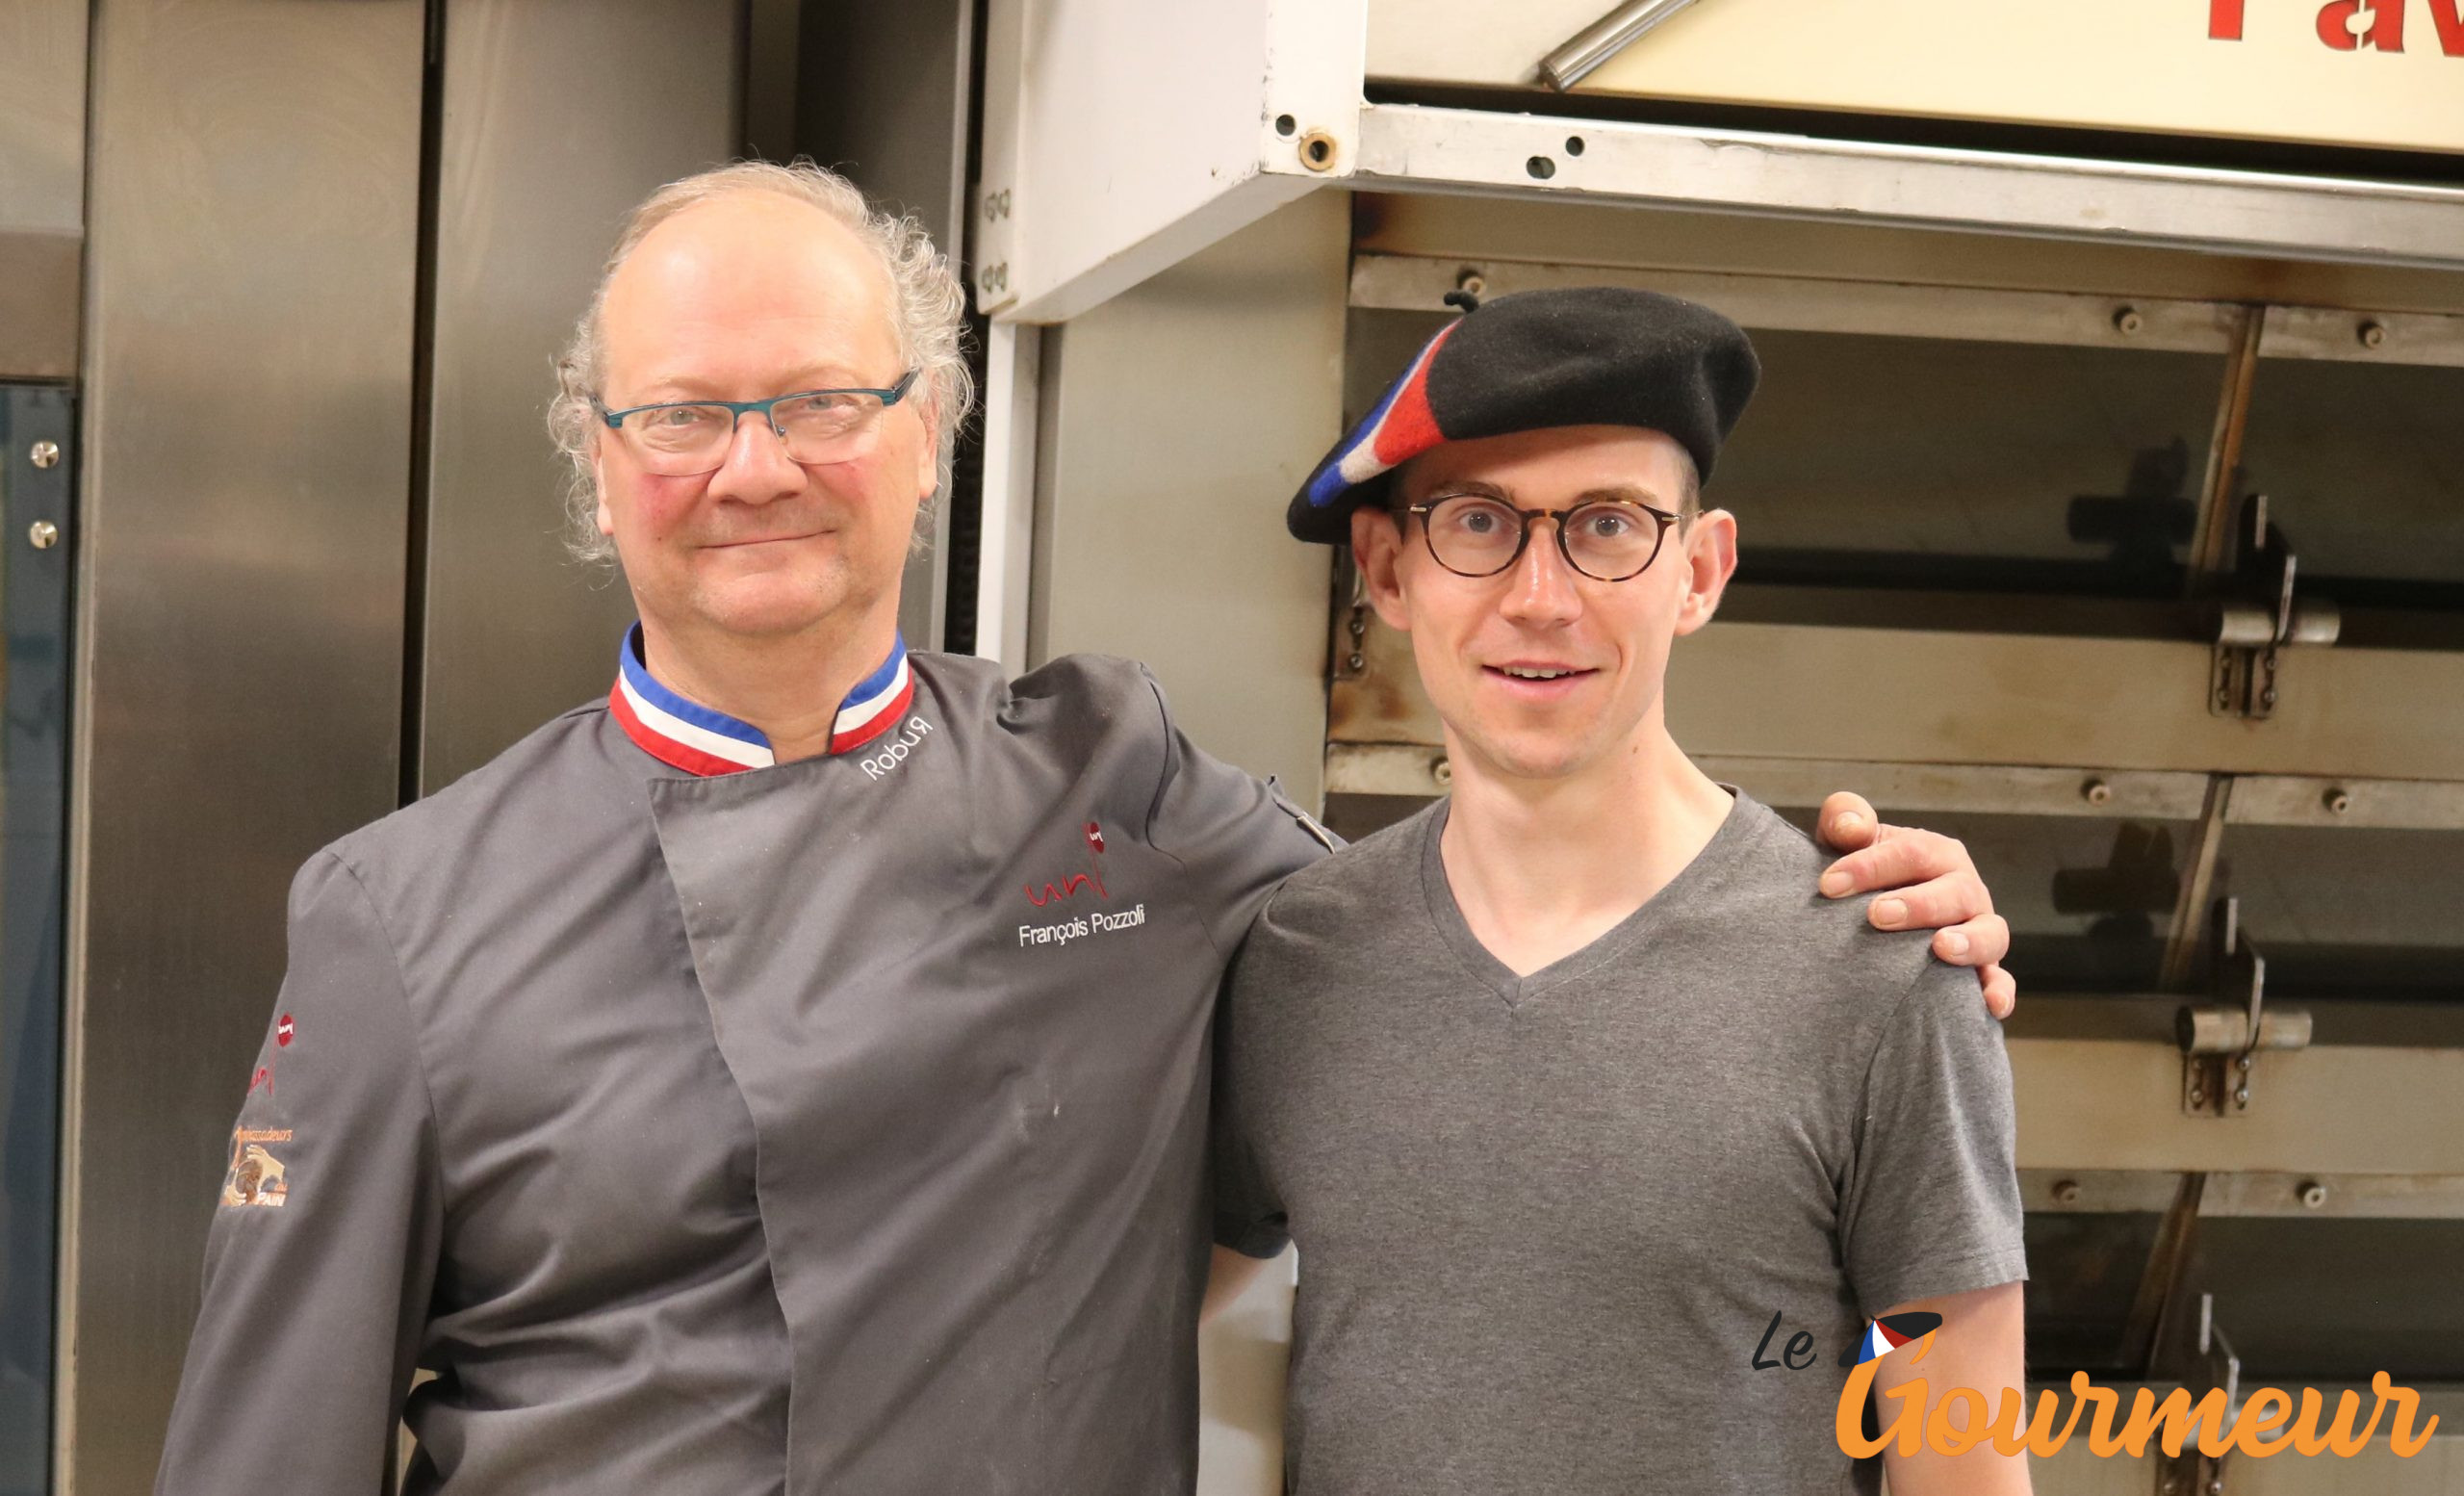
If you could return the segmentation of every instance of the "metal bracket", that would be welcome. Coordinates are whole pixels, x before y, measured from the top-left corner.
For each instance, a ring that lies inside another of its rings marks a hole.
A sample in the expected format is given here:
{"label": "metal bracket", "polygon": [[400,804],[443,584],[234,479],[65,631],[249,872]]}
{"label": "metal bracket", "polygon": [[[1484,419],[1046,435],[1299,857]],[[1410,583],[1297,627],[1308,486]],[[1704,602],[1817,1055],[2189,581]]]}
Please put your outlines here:
{"label": "metal bracket", "polygon": [[[2239,1357],[2215,1319],[2213,1295],[2200,1294],[2197,1334],[2180,1380],[2194,1403],[2211,1390],[2222,1390],[2228,1430],[2240,1412]],[[2155,1496],[2225,1496],[2225,1457],[2209,1457],[2199,1450],[2195,1440],[2186,1441],[2178,1457],[2167,1457],[2159,1449]]]}
{"label": "metal bracket", "polygon": [[2245,1116],[2250,1107],[2255,1054],[2262,1050],[2290,1050],[2308,1046],[2313,1022],[2307,1010],[2265,1007],[2265,959],[2239,930],[2238,899],[2220,899],[2214,909],[2212,981],[2216,1002],[2209,1006],[2185,1006],[2177,1011],[2176,1033],[2183,1056],[2182,1103],[2185,1115],[2222,1118]]}
{"label": "metal bracket", "polygon": [[2230,595],[2217,610],[2209,705],[2211,713],[2262,721],[2272,715],[2279,695],[2277,676],[2280,651],[2293,644],[2332,645],[2340,633],[2340,613],[2332,601],[2296,599],[2297,558],[2284,534],[2270,522],[2266,496],[2253,494],[2246,501],[2236,529],[2240,541]]}

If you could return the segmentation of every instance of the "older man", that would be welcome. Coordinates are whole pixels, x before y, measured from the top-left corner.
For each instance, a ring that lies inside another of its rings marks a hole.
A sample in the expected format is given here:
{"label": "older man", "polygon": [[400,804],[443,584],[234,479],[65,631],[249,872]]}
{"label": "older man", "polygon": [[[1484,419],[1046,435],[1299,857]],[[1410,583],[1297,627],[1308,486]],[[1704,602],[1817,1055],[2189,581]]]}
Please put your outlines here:
{"label": "older man", "polygon": [[[290,969],[244,1101],[209,1251],[205,1296],[158,1487],[167,1494],[377,1491],[398,1416],[419,1438],[410,1489],[522,1492],[1141,1493],[1188,1489],[1195,1457],[1193,1326],[1208,1251],[1202,1166],[1210,1017],[1223,961],[1268,890],[1325,849],[1315,826],[1264,785],[1192,749],[1141,666],[1074,657],[1010,683],[988,661],[907,653],[894,628],[901,563],[966,400],[956,284],[925,240],[820,170],[738,165],[663,189],[629,221],[568,362],[554,426],[580,467],[582,514],[618,555],[639,611],[608,699],[560,715],[475,774],[320,853],[294,886]],[[1913,838],[1904,859],[1993,959],[2004,937],[1954,845]]]}

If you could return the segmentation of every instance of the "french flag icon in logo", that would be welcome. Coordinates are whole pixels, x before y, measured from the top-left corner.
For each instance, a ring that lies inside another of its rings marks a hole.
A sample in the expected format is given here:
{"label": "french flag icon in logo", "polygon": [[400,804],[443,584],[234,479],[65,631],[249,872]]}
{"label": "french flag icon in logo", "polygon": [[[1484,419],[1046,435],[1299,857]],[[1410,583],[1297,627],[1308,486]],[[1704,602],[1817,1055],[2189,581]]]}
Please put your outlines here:
{"label": "french flag icon in logo", "polygon": [[1921,1311],[1885,1316],[1871,1323],[1866,1332],[1858,1344],[1855,1364],[1860,1365],[1879,1358],[1938,1329],[1942,1322],[1938,1314]]}

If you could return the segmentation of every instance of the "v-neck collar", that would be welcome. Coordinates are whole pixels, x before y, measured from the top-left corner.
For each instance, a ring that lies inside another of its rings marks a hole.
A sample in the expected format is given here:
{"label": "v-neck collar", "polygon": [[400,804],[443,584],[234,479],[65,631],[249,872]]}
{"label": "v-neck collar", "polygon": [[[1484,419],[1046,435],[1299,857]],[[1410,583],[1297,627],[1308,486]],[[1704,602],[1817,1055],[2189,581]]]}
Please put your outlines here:
{"label": "v-neck collar", "polygon": [[1588,943],[1527,976],[1520,976],[1486,947],[1469,926],[1449,882],[1440,847],[1451,807],[1450,797],[1438,803],[1423,820],[1421,862],[1422,879],[1428,914],[1440,936],[1468,970],[1510,1007],[1519,1007],[1526,999],[1578,978],[1626,955],[1674,912],[1719,880],[1750,842],[1755,826],[1767,812],[1732,786],[1722,785],[1733,801],[1713,836],[1670,881],[1618,923]]}
{"label": "v-neck collar", "polygon": [[[656,681],[645,662],[639,623],[629,629],[620,650],[618,677],[609,698],[610,712],[627,735],[646,753],[673,766],[705,778],[774,766],[777,760],[767,735],[749,723],[686,699]],[[890,729],[913,698],[914,685],[903,636],[895,636],[888,658],[851,689],[840,705],[825,753],[836,756],[870,742]]]}

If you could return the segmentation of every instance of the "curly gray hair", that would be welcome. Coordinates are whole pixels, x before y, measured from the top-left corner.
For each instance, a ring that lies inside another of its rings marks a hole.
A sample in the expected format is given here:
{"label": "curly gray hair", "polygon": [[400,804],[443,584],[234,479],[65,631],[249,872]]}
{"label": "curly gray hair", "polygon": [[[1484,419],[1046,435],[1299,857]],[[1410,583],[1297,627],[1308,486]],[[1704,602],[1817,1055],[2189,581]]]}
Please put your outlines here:
{"label": "curly gray hair", "polygon": [[[598,495],[589,452],[598,416],[592,403],[604,376],[602,322],[608,282],[635,247],[657,225],[696,205],[741,193],[768,193],[808,203],[852,231],[876,252],[894,290],[895,333],[906,367],[920,371],[918,385],[937,433],[936,498],[948,487],[957,436],[974,401],[974,379],[963,353],[964,291],[947,260],[913,218],[875,210],[848,179],[802,158],[788,166],[744,161],[670,182],[642,202],[628,218],[583,315],[556,366],[558,392],[548,409],[549,435],[572,465],[564,499],[569,550],[585,562],[613,562],[615,548],[596,525]],[[929,530],[919,515],[918,545]]]}

